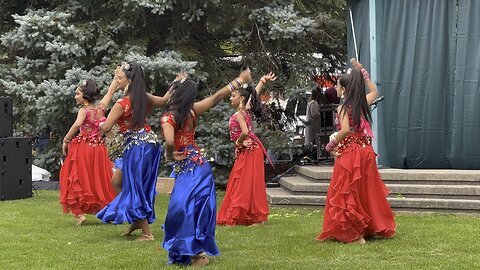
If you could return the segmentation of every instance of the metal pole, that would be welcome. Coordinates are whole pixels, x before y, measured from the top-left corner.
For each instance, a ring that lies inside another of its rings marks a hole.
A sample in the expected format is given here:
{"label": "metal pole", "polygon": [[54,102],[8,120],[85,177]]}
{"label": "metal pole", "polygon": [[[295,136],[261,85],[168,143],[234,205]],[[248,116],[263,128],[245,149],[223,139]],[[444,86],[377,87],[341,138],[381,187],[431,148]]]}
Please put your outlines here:
{"label": "metal pole", "polygon": [[355,52],[356,58],[359,62],[358,52],[358,48],[357,47],[355,31],[353,19],[352,11],[353,10],[349,9],[350,18],[351,22],[352,33],[353,37]]}

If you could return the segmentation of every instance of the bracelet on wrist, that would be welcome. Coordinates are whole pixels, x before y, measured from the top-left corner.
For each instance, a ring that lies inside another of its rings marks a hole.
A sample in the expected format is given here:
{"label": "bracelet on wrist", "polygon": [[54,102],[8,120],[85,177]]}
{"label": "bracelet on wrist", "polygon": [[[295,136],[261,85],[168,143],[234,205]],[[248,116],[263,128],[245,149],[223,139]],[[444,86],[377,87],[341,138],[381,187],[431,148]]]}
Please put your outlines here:
{"label": "bracelet on wrist", "polygon": [[232,83],[228,83],[228,86],[231,92],[234,92],[235,88]]}
{"label": "bracelet on wrist", "polygon": [[243,83],[241,82],[240,78],[236,77],[238,78],[233,79],[235,80],[233,81],[237,83],[237,87],[240,88],[241,87]]}
{"label": "bracelet on wrist", "polygon": [[333,150],[338,144],[338,143],[335,138],[333,139],[325,146],[325,150],[328,152],[334,151]]}
{"label": "bracelet on wrist", "polygon": [[363,68],[360,70],[365,81],[369,81],[371,80],[370,76],[368,72],[365,68]]}
{"label": "bracelet on wrist", "polygon": [[239,142],[239,139],[237,139],[235,143],[237,147],[238,146],[243,146],[243,142]]}

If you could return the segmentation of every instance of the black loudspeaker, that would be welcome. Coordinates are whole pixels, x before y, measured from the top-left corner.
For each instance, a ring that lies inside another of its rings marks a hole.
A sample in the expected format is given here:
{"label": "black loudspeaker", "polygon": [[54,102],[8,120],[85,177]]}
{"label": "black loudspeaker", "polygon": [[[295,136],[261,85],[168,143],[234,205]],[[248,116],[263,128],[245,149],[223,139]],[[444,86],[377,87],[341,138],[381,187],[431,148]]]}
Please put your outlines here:
{"label": "black loudspeaker", "polygon": [[5,137],[11,137],[13,133],[13,99],[10,97],[0,97],[0,138]]}
{"label": "black loudspeaker", "polygon": [[330,156],[330,155],[325,149],[326,146],[329,142],[329,136],[331,135],[317,134],[317,139],[316,137],[317,143],[317,160],[324,160],[329,158]]}
{"label": "black loudspeaker", "polygon": [[32,146],[29,138],[19,137],[12,137],[8,138],[0,138],[0,200],[11,200],[28,198],[33,196],[32,189]]}

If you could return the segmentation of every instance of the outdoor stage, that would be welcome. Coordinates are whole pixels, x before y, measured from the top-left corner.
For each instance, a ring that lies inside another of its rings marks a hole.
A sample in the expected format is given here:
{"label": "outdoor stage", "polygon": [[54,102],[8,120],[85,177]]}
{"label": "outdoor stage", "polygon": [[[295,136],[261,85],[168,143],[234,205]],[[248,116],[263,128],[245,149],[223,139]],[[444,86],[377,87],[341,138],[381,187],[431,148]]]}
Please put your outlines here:
{"label": "outdoor stage", "polygon": [[[480,170],[407,169],[379,169],[380,175],[391,192],[388,199],[393,209],[397,211],[446,212],[457,213],[471,213],[480,214]],[[282,177],[279,181],[280,187],[272,188],[267,188],[268,199],[271,205],[324,207],[325,201],[333,166],[318,166],[308,165],[295,167],[294,174]]]}

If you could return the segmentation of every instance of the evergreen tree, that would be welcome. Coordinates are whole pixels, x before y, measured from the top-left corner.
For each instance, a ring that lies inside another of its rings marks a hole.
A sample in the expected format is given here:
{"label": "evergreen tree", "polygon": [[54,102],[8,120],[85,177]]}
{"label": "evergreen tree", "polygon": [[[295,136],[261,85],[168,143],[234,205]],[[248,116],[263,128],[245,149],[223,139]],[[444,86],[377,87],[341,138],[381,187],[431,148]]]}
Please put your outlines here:
{"label": "evergreen tree", "polygon": [[[257,81],[265,72],[274,71],[280,78],[266,89],[288,94],[292,89],[309,85],[312,74],[337,70],[344,61],[346,49],[345,0],[309,1],[268,1],[202,0],[198,1],[148,0],[106,1],[96,0],[74,1],[18,1],[0,0],[0,95],[6,94],[15,97],[15,131],[17,135],[35,136],[48,131],[51,135],[49,147],[35,155],[35,163],[50,170],[59,169],[61,140],[75,118],[74,91],[79,82],[88,77],[93,77],[105,92],[110,82],[116,63],[132,60],[139,61],[144,67],[148,88],[152,93],[163,95],[167,84],[179,70],[186,70],[201,83],[201,96],[209,94],[236,76],[242,67],[250,66]],[[226,102],[208,112],[200,121],[198,132],[201,146],[213,157],[228,163],[233,161],[232,145],[228,140],[228,118],[232,112]],[[286,149],[289,135],[282,131],[262,128],[264,134],[275,137],[264,140],[270,149]],[[160,111],[150,118],[157,131]]]}

